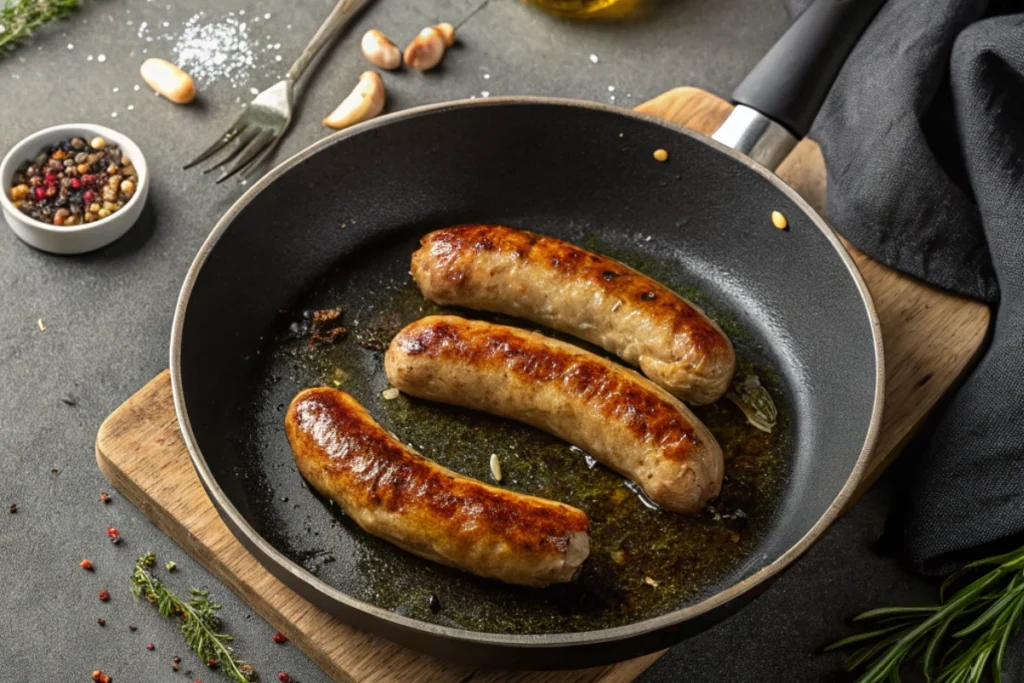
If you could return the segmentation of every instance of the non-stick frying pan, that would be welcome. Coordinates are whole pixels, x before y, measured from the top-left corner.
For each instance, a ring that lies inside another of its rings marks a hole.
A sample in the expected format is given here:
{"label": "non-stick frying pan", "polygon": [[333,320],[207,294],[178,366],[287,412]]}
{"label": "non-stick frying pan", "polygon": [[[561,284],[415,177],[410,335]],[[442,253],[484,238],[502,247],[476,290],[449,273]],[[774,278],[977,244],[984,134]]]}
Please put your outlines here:
{"label": "non-stick frying pan", "polygon": [[[826,529],[854,489],[877,434],[884,390],[881,343],[871,299],[853,263],[825,221],[770,171],[805,133],[840,65],[882,0],[820,0],[806,12],[733,96],[739,106],[712,140],[657,119],[598,104],[538,98],[503,98],[435,105],[385,116],[327,138],[285,162],[250,189],[217,224],[188,273],[177,306],[171,345],[171,370],[177,416],[199,475],[230,529],[271,572],[309,601],[356,626],[434,655],[495,667],[562,668],[597,665],[661,649],[724,618],[751,600]],[[434,310],[411,284],[407,265],[420,237],[431,229],[464,222],[502,223],[564,238],[627,262],[702,304],[732,335],[744,367],[766,386],[781,411],[776,433],[760,437],[727,402],[700,413],[727,447],[729,481],[717,506],[694,520],[647,508],[617,477],[559,441],[521,425],[408,399],[383,400],[382,345],[401,325]],[[489,453],[500,451],[509,487],[582,505],[594,524],[593,551],[579,583],[542,591],[510,587],[433,565],[368,536],[302,483],[283,435],[283,408],[299,388],[316,382],[337,385],[356,396],[384,426],[425,453],[472,476],[487,478]],[[349,335],[335,346],[309,348],[303,309],[342,306]],[[773,210],[788,217],[788,230],[771,227]],[[659,147],[669,151],[667,164],[651,159]]]}

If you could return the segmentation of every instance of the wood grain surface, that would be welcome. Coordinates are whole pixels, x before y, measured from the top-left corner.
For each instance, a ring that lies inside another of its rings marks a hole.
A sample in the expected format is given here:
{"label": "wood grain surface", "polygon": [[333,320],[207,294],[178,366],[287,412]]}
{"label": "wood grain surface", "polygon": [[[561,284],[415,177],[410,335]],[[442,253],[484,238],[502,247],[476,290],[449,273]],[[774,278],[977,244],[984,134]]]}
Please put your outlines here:
{"label": "wood grain surface", "polygon": [[[425,656],[354,629],[321,612],[278,581],[243,548],[220,519],[190,463],[173,411],[169,374],[163,372],[116,410],[102,425],[97,436],[96,453],[99,466],[116,488],[180,545],[290,639],[336,680],[382,683],[618,683],[631,681],[659,657],[657,653],[612,666],[567,672],[521,672],[477,670]],[[867,489],[980,352],[990,316],[984,305],[945,293],[890,270],[849,246],[872,294],[881,323],[887,368],[886,405],[879,441],[859,493]],[[641,112],[657,115],[706,133],[713,131],[731,108],[727,102],[695,88],[677,88],[638,107]],[[779,175],[820,211],[825,203],[825,168],[818,145],[805,139],[779,169]]]}

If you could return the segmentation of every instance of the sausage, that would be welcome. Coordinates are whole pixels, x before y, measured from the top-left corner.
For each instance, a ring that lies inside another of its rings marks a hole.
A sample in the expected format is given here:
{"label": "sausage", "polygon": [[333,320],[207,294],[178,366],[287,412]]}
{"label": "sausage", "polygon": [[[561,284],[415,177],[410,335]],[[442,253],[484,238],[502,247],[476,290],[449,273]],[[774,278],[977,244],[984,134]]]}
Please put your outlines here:
{"label": "sausage", "polygon": [[392,341],[385,355],[385,369],[391,384],[409,395],[481,410],[525,422],[574,444],[601,462],[638,484],[653,501],[672,512],[695,513],[720,492],[723,473],[723,453],[713,436],[680,400],[630,369],[569,344],[526,330],[451,316],[431,316],[408,325]]}
{"label": "sausage", "polygon": [[589,554],[589,521],[583,512],[567,505],[491,486],[448,470],[409,449],[379,425],[359,403],[349,395],[331,388],[310,388],[299,393],[291,403],[285,418],[286,433],[301,475],[320,493],[335,500],[361,528],[421,557],[482,576],[516,584],[538,587],[567,582]]}
{"label": "sausage", "polygon": [[722,329],[698,307],[648,277],[620,263],[557,239],[507,227],[490,225],[463,225],[429,232],[412,258],[411,274],[426,298],[436,303],[498,312],[526,319],[586,340],[620,357],[679,398],[696,405],[712,403],[722,397],[731,383],[736,363],[734,348]]}

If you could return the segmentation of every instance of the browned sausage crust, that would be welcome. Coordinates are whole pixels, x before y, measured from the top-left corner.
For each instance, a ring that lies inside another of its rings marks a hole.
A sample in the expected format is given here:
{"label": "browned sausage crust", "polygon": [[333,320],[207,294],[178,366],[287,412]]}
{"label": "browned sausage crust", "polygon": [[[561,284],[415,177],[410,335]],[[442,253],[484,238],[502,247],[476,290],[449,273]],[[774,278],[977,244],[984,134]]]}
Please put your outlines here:
{"label": "browned sausage crust", "polygon": [[531,320],[578,337],[616,354],[678,397],[695,404],[711,403],[726,393],[735,370],[735,352],[725,333],[696,306],[652,279],[620,263],[557,239],[507,227],[490,225],[463,225],[434,231],[421,239],[421,248],[412,255],[411,273],[426,298],[437,303],[499,312]]}
{"label": "browned sausage crust", "polygon": [[419,397],[482,410],[530,424],[580,447],[600,461],[639,484],[656,503],[673,511],[694,513],[720,492],[724,459],[719,445],[704,425],[674,396],[631,370],[569,344],[526,330],[451,316],[431,316],[406,326],[392,341],[385,357],[385,369],[392,384],[404,392]]}
{"label": "browned sausage crust", "polygon": [[335,500],[363,529],[427,559],[505,582],[538,587],[568,581],[589,554],[588,518],[581,510],[563,504],[494,487],[450,471],[406,447],[374,421],[367,411],[350,395],[327,387],[302,390],[292,401],[285,418],[286,431],[299,471],[318,492]]}

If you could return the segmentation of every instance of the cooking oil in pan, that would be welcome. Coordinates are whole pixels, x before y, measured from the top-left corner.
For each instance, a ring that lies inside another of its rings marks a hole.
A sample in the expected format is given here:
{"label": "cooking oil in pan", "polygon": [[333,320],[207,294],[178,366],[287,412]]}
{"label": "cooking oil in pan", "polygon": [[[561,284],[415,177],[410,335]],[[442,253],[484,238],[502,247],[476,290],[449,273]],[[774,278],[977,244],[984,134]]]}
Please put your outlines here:
{"label": "cooking oil in pan", "polygon": [[[752,428],[738,409],[726,400],[695,410],[724,448],[726,474],[721,497],[697,518],[661,511],[644,499],[629,482],[570,445],[531,427],[481,413],[392,394],[383,370],[383,350],[397,330],[427,314],[451,313],[532,327],[529,323],[463,310],[443,309],[425,301],[403,268],[389,270],[386,252],[352,267],[351,262],[332,273],[301,307],[311,308],[345,307],[346,337],[334,344],[312,346],[300,332],[302,315],[298,307],[282,315],[278,334],[270,343],[260,399],[269,405],[255,406],[257,421],[276,422],[274,437],[259,445],[262,472],[253,488],[267,499],[258,508],[256,526],[274,545],[328,583],[372,604],[418,619],[479,631],[523,634],[583,631],[623,625],[676,610],[734,572],[750,554],[769,524],[784,483],[790,434],[785,409],[771,434]],[[307,489],[296,471],[280,429],[283,404],[303,386],[332,385],[354,395],[385,428],[426,456],[455,471],[495,484],[490,462],[496,456],[502,472],[501,487],[572,504],[586,512],[591,522],[591,554],[573,583],[541,589],[521,588],[483,579],[423,560],[363,532],[332,503]],[[756,372],[782,409],[781,383],[771,368],[745,360],[745,333],[728,315],[711,310],[732,336],[740,356],[739,376]],[[602,250],[650,273],[689,297],[696,297],[642,257],[616,254],[605,245]],[[275,487],[289,489],[293,498],[285,504]],[[326,528],[318,528],[314,518],[329,520]]]}

